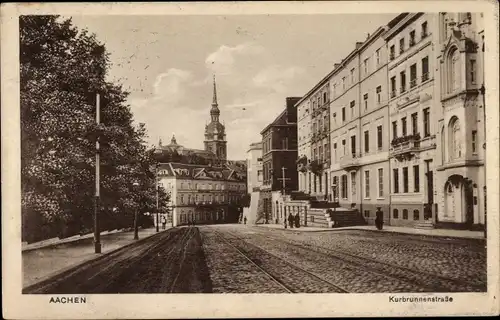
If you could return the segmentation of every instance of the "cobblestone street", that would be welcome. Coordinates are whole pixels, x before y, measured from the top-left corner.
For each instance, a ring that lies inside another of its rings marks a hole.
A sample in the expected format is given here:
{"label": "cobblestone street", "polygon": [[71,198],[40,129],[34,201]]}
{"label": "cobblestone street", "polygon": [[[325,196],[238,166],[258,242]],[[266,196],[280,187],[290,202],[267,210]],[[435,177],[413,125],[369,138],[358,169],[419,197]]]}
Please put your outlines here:
{"label": "cobblestone street", "polygon": [[200,293],[331,293],[424,292],[484,292],[486,288],[486,252],[483,240],[451,238],[376,232],[364,230],[350,230],[315,232],[289,231],[242,225],[229,224],[174,228],[154,235],[141,241],[65,271],[51,278],[24,289],[25,293]]}
{"label": "cobblestone street", "polygon": [[[289,232],[281,230],[235,225],[200,227],[204,238],[204,249],[211,275],[214,292],[273,292],[283,290],[290,292],[457,292],[486,291],[486,251],[483,241],[384,233],[356,230],[329,232]],[[254,277],[259,268],[260,276]],[[222,260],[220,252],[225,252]]]}

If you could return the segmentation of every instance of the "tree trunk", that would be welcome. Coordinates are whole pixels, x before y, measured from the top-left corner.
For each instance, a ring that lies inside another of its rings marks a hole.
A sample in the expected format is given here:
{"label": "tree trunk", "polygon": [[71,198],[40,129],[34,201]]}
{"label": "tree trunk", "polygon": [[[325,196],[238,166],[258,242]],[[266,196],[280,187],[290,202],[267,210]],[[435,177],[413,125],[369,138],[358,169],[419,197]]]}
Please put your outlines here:
{"label": "tree trunk", "polygon": [[138,211],[136,208],[134,216],[134,240],[138,240],[139,239],[138,232]]}

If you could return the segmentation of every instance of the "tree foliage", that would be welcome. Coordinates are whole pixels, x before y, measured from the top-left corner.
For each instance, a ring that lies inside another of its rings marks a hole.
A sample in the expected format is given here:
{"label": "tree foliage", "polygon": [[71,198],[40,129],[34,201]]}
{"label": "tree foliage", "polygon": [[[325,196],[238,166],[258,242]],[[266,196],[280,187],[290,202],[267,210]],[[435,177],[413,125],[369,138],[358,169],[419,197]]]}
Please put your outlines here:
{"label": "tree foliage", "polygon": [[[71,19],[63,20],[57,16],[20,16],[20,62],[22,184],[23,241],[34,241],[58,236],[63,237],[91,231],[93,227],[95,184],[95,141],[100,140],[101,174],[101,225],[104,230],[132,226],[134,209],[152,211],[152,204],[156,205],[155,177],[155,161],[152,151],[145,145],[146,131],[144,125],[134,126],[132,113],[126,102],[128,94],[120,85],[105,81],[110,58],[103,44],[85,30],[79,30],[71,24]],[[101,123],[96,125],[96,93],[100,93]],[[166,197],[164,190],[160,190],[161,203]],[[133,181],[137,181],[140,189],[134,189]]]}

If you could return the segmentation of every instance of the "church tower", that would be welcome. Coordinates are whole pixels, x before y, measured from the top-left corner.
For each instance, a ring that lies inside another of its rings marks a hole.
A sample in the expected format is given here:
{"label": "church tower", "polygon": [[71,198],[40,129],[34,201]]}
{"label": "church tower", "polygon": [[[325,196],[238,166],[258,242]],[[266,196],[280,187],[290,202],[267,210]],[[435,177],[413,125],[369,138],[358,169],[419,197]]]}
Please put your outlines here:
{"label": "church tower", "polygon": [[214,153],[219,159],[224,161],[227,160],[227,144],[225,130],[225,126],[219,122],[220,111],[218,107],[216,85],[215,76],[214,74],[213,83],[213,99],[210,111],[211,122],[205,127],[205,139],[204,144],[205,150]]}

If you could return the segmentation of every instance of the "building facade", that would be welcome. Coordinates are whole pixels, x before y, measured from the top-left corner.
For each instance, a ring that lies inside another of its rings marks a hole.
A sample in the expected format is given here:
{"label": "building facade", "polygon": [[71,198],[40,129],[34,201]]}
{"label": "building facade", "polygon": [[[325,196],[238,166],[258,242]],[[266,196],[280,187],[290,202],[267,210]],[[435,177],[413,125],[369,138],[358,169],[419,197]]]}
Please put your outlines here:
{"label": "building facade", "polygon": [[187,225],[190,221],[199,224],[233,222],[237,222],[241,211],[241,200],[246,191],[246,175],[247,174],[226,168],[175,163],[160,164],[158,170],[159,184],[164,187],[170,197],[169,207],[172,213],[173,219],[173,226]]}
{"label": "building facade", "polygon": [[283,220],[283,213],[278,211],[278,205],[282,193],[297,189],[298,182],[296,166],[297,156],[297,110],[295,105],[301,98],[293,97],[286,98],[286,106],[284,111],[271,123],[261,131],[262,141],[262,152],[263,182],[260,188],[260,199],[258,214],[263,216],[266,223],[272,222],[277,223]]}
{"label": "building facade", "polygon": [[[338,202],[340,206],[357,209],[368,223],[373,223],[378,207],[382,210],[385,224],[420,227],[449,226],[473,227],[485,224],[485,142],[484,69],[484,34],[481,13],[403,13],[378,29],[363,42],[357,42],[353,51],[339,63],[297,103],[298,115],[299,156],[297,167],[299,182],[298,190],[328,201]],[[328,126],[330,143],[325,147],[322,131]],[[323,118],[324,99],[328,103],[329,122]],[[323,88],[329,88],[330,95],[323,96]],[[321,156],[329,147],[330,157]]]}
{"label": "building facade", "polygon": [[471,228],[485,224],[486,188],[485,165],[486,139],[484,85],[484,30],[482,13],[440,13],[437,17],[435,32],[436,54],[436,99],[435,126],[438,145],[434,159],[436,173],[435,188],[437,204],[436,222],[440,224],[460,226]]}
{"label": "building facade", "polygon": [[247,219],[247,223],[252,224],[256,224],[258,217],[257,213],[260,195],[260,187],[262,186],[263,178],[262,151],[262,142],[257,142],[251,144],[247,152],[247,189],[250,196],[250,201],[249,206],[244,208],[243,214]]}
{"label": "building facade", "polygon": [[436,136],[436,116],[438,107],[435,92],[435,36],[436,14],[412,13],[403,15],[401,19],[389,29],[385,36],[389,53],[389,61],[388,72],[390,91],[389,104],[391,129],[390,134],[391,143],[390,152],[391,171],[390,173],[392,186],[391,195],[391,225],[415,225],[434,221],[435,170]]}

